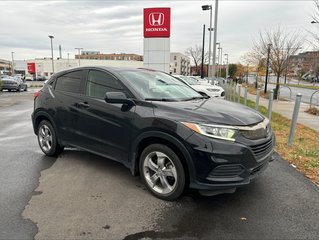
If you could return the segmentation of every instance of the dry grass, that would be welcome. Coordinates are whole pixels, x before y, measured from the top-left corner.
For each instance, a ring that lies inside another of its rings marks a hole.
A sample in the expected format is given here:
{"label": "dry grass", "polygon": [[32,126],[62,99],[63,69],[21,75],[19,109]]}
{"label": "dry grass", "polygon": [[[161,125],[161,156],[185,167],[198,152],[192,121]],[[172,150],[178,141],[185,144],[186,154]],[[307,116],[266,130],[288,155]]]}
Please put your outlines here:
{"label": "dry grass", "polygon": [[315,107],[311,107],[313,108],[310,108],[306,111],[304,112],[306,112],[313,115],[319,116],[319,109]]}
{"label": "dry grass", "polygon": [[[290,125],[291,121],[277,113],[273,112],[271,124],[276,136],[276,150],[280,155],[284,159],[290,163],[296,166],[297,169],[314,182],[319,186],[319,146],[318,142],[319,136],[319,132],[313,130],[300,124],[297,125],[294,141],[292,146],[288,146],[288,138],[290,129]],[[267,112],[267,108],[259,105],[259,111],[265,116]],[[255,104],[253,101],[248,100],[248,106],[254,108]]]}

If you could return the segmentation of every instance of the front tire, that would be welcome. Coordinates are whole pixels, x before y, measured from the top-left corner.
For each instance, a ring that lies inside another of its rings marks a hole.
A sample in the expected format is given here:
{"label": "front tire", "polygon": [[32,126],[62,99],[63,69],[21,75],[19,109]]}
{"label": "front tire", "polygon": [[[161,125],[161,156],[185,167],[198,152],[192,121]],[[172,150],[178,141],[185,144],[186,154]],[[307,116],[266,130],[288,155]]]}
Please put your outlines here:
{"label": "front tire", "polygon": [[38,126],[38,135],[37,133],[38,138],[38,142],[40,147],[44,154],[48,156],[55,156],[59,154],[63,151],[64,147],[60,146],[58,142],[56,133],[52,125],[49,121],[45,120],[42,120]]}
{"label": "front tire", "polygon": [[150,192],[157,197],[164,200],[171,201],[175,200],[180,197],[184,190],[185,186],[185,174],[183,166],[180,159],[176,153],[172,149],[165,145],[161,144],[152,144],[145,148],[142,153],[140,158],[139,165],[140,172],[142,180]]}

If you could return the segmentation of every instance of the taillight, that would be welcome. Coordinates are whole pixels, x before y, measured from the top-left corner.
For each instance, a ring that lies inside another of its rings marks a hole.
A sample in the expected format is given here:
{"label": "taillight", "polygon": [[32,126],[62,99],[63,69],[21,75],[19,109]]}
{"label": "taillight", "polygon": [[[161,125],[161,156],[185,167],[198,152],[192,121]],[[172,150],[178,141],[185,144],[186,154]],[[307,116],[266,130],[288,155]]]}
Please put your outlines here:
{"label": "taillight", "polygon": [[35,91],[37,92],[34,92],[34,99],[36,99],[39,95],[39,91]]}

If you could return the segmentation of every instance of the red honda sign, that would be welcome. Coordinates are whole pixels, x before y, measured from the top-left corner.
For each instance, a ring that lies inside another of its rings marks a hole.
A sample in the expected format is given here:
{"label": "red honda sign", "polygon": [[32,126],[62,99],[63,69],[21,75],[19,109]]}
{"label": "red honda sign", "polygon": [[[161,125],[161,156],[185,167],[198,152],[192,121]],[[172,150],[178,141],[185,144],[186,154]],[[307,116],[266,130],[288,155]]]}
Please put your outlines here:
{"label": "red honda sign", "polygon": [[28,71],[28,73],[33,74],[36,72],[35,65],[35,63],[27,63]]}
{"label": "red honda sign", "polygon": [[158,37],[169,38],[170,36],[170,8],[145,8],[144,11],[144,38],[153,38]]}

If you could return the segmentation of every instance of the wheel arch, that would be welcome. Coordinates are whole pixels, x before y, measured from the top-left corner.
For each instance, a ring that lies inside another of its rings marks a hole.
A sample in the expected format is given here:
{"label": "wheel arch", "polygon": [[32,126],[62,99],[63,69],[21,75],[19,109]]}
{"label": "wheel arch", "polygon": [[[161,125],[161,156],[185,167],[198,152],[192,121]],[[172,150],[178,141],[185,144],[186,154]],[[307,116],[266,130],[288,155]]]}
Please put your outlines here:
{"label": "wheel arch", "polygon": [[59,144],[61,144],[61,139],[59,137],[59,131],[58,133],[56,125],[55,123],[50,115],[44,111],[40,110],[35,113],[33,119],[34,132],[37,136],[38,132],[37,131],[39,125],[41,121],[46,120],[50,122],[53,127]]}
{"label": "wheel arch", "polygon": [[194,171],[194,167],[190,153],[181,141],[175,137],[167,133],[158,131],[151,131],[140,134],[132,145],[131,158],[131,164],[130,168],[133,175],[139,175],[139,159],[142,152],[146,147],[152,144],[156,143],[165,145],[171,148],[181,159],[185,172],[185,176],[188,183],[193,180],[195,175]]}

